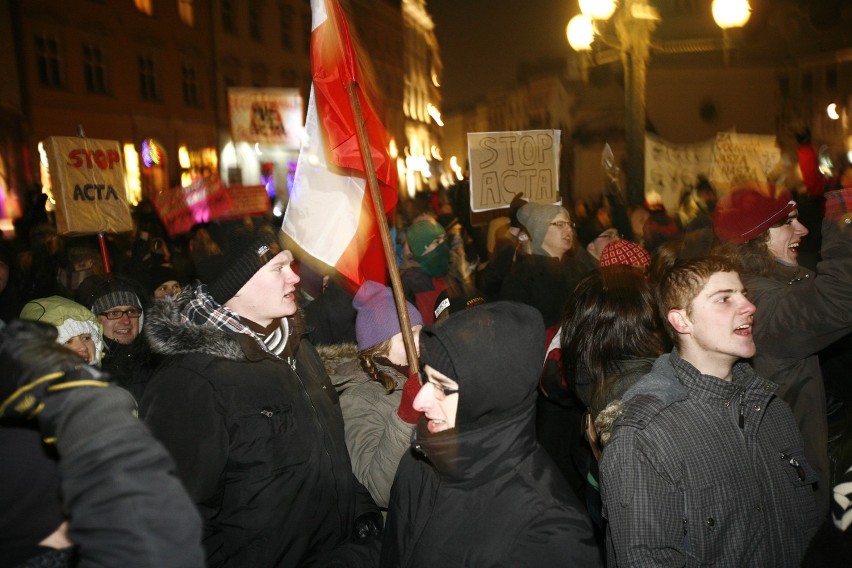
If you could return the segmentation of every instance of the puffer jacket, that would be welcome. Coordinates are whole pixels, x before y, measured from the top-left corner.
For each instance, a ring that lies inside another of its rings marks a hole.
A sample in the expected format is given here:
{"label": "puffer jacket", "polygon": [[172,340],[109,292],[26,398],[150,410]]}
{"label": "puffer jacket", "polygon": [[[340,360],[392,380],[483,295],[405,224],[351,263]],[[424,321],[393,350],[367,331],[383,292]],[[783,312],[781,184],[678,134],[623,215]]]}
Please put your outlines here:
{"label": "puffer jacket", "polygon": [[650,371],[624,395],[621,417],[616,422],[611,440],[604,450],[600,466],[604,512],[609,522],[607,540],[608,566],[760,566],[765,567],[798,566],[819,523],[813,488],[817,476],[803,453],[803,443],[788,406],[773,394],[776,385],[758,376],[745,362],[735,363],[732,383],[701,375],[675,352],[659,357]]}
{"label": "puffer jacket", "polygon": [[226,331],[210,325],[194,325],[182,317],[182,311],[194,291],[187,289],[175,299],[160,300],[151,310],[145,333],[153,351],[165,358],[154,373],[140,405],[142,418],[175,459],[178,473],[204,520],[204,543],[209,567],[296,567],[322,565],[322,556],[350,536],[356,514],[356,488],[360,487],[353,475],[345,444],[338,398],[313,345],[302,340],[295,357],[288,362],[266,351],[252,335]]}

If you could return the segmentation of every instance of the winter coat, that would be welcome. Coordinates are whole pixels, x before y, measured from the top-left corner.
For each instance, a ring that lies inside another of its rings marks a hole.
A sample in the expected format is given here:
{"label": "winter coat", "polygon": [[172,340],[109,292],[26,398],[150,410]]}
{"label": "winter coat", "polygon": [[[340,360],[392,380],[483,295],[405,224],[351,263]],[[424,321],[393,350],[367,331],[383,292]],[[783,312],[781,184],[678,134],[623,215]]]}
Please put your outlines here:
{"label": "winter coat", "polygon": [[817,353],[852,331],[852,229],[841,230],[835,223],[823,221],[822,261],[818,264],[816,275],[804,268],[790,269],[778,263],[771,277],[746,276],[743,281],[749,292],[749,297],[756,307],[754,338],[757,349],[753,364],[758,374],[778,385],[777,395],[790,405],[805,442],[805,453],[819,475],[819,505],[822,516],[827,512],[830,489],[827,441],[827,424],[824,386]]}
{"label": "winter coat", "polygon": [[503,281],[500,293],[500,300],[520,302],[534,307],[541,312],[546,328],[559,323],[567,300],[577,284],[587,273],[596,267],[594,258],[584,249],[578,249],[574,255],[566,259],[560,260],[556,258],[537,254],[519,255],[515,261],[511,271]]}
{"label": "winter coat", "polygon": [[[418,426],[412,446],[426,458],[410,453],[403,455],[392,491],[382,550],[381,567],[486,567],[501,566],[545,568],[551,566],[595,566],[600,563],[589,519],[551,459],[536,442],[534,425],[536,390],[544,349],[544,327],[539,313],[528,306],[507,302],[498,302],[467,309],[421,332],[421,347],[425,337],[432,333],[444,346],[456,371],[459,393],[456,427],[436,434],[427,433],[424,421]],[[489,355],[478,358],[476,348]]]}
{"label": "winter coat", "polygon": [[734,364],[732,383],[700,374],[692,365],[680,358],[676,351],[658,358],[651,371],[624,395],[622,416],[616,422],[611,440],[604,450],[600,468],[604,513],[608,520],[608,566],[701,566],[712,564],[727,566],[798,566],[819,522],[813,488],[816,476],[803,453],[802,440],[788,406],[773,394],[776,385],[759,377],[744,361]]}
{"label": "winter coat", "polygon": [[176,298],[156,302],[146,323],[146,336],[154,352],[165,358],[152,377],[141,404],[143,419],[173,455],[180,476],[204,518],[204,543],[209,567],[295,567],[321,565],[323,555],[350,536],[358,508],[355,479],[346,449],[338,397],[312,344],[302,341],[294,358],[285,360],[264,349],[254,334],[232,332],[210,324],[196,325],[181,317],[195,291],[187,288]]}
{"label": "winter coat", "polygon": [[355,476],[369,491],[377,505],[384,508],[388,505],[390,492],[400,459],[410,448],[413,425],[404,422],[397,413],[402,395],[403,379],[401,375],[393,392],[387,393],[383,385],[370,377],[361,369],[355,344],[342,344],[333,346],[320,346],[318,350],[340,399],[340,405],[344,422],[345,439]]}
{"label": "winter coat", "polygon": [[141,333],[131,344],[123,344],[104,336],[105,351],[101,364],[101,369],[109,374],[112,382],[130,392],[137,401],[141,401],[146,387],[154,369],[154,358],[144,338]]}

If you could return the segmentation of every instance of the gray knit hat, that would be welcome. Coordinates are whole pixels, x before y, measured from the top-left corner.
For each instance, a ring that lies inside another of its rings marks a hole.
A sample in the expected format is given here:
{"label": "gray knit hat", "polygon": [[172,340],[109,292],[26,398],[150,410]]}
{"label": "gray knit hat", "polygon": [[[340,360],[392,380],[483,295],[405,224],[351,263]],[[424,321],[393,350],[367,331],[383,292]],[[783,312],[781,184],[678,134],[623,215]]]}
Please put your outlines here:
{"label": "gray knit hat", "polygon": [[91,299],[91,311],[96,315],[101,314],[116,306],[130,306],[143,309],[139,294],[141,290],[141,285],[130,279],[123,277],[110,277],[102,281],[92,292]]}
{"label": "gray knit hat", "polygon": [[197,266],[201,281],[207,284],[209,293],[217,303],[223,304],[235,296],[244,285],[253,277],[256,272],[281,252],[281,247],[274,233],[266,231],[241,237],[233,240],[231,246],[226,246],[223,254],[206,258]]}
{"label": "gray knit hat", "polygon": [[532,249],[535,254],[550,256],[542,247],[543,241],[549,227],[550,222],[563,210],[568,216],[568,212],[562,206],[554,204],[542,204],[533,202],[529,202],[521,207],[518,211],[518,219],[530,235],[532,243]]}

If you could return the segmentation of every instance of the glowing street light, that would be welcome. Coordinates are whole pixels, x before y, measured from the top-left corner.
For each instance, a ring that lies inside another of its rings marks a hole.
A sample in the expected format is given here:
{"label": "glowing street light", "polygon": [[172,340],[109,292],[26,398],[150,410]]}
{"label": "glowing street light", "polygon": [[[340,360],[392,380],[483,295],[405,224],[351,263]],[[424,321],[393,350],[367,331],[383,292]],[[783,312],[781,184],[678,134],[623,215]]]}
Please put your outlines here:
{"label": "glowing street light", "polygon": [[592,19],[584,14],[580,14],[573,17],[569,22],[566,29],[566,33],[569,44],[576,51],[584,51],[591,50],[594,39],[594,29]]}
{"label": "glowing street light", "polygon": [[[625,85],[625,141],[627,156],[627,196],[630,204],[640,204],[644,199],[644,171],[646,104],[645,98],[647,65],[651,50],[659,45],[652,45],[651,36],[660,19],[659,12],[645,0],[621,0],[619,7],[614,0],[579,0],[582,15],[575,16],[569,21],[566,31],[568,42],[574,50],[583,53],[593,50],[596,39],[600,36],[604,44],[616,48],[620,55],[624,71]],[[712,9],[714,20],[722,30],[722,47],[727,65],[730,42],[727,33],[729,28],[742,26],[749,20],[751,9],[748,0],[713,0]],[[612,17],[616,34],[614,38],[604,37],[599,32],[602,25]],[[666,48],[666,52],[678,52],[676,48]],[[718,42],[709,49],[719,49]]]}

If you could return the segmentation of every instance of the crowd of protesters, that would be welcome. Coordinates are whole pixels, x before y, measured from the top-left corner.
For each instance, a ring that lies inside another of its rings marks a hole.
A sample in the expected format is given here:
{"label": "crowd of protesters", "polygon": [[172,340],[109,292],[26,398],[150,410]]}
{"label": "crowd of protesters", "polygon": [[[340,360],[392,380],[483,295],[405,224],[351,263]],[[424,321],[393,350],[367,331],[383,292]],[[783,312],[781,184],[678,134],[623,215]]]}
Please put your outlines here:
{"label": "crowd of protesters", "polygon": [[617,187],[607,188],[597,203],[542,204],[515,197],[507,216],[472,225],[466,183],[400,204],[391,231],[420,372],[410,368],[392,289],[370,280],[354,290],[336,274],[309,261],[265,218],[209,223],[173,239],[144,202],[134,213],[135,232],[107,238],[108,266],[94,237],[60,237],[47,217],[30,217],[0,251],[0,365],[0,455],[0,566],[160,566],[698,566],[846,566],[852,553],[851,464],[831,452],[851,438],[833,436],[829,423],[846,416],[852,325],[852,189],[809,171],[806,140],[800,154],[805,181],[801,191],[767,183],[744,183],[719,196],[707,179],[698,179],[671,216],[660,204],[627,205]]}

